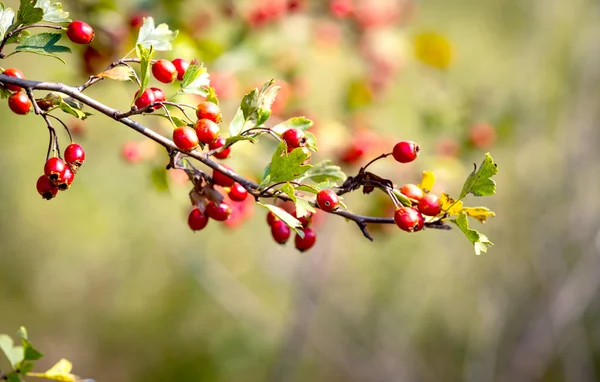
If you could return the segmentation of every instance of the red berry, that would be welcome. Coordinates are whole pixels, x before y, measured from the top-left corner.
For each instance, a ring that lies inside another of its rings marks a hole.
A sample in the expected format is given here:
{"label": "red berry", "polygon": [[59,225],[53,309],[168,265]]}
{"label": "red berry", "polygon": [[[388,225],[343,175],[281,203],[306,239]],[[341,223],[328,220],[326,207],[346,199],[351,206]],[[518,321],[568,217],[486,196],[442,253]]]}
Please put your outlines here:
{"label": "red berry", "polygon": [[191,211],[188,217],[188,225],[193,231],[197,231],[201,230],[207,226],[209,219],[209,217],[201,212],[196,206]]}
{"label": "red berry", "polygon": [[189,61],[185,60],[181,58],[177,58],[172,61],[172,63],[175,67],[177,72],[177,79],[181,81],[184,77],[185,73],[190,65]]}
{"label": "red berry", "polygon": [[303,228],[302,231],[304,234],[304,238],[300,237],[300,235],[296,234],[295,241],[295,245],[298,250],[302,252],[306,251],[313,247],[316,242],[316,233],[312,229],[308,228]]}
{"label": "red berry", "polygon": [[417,158],[420,149],[418,144],[412,141],[401,141],[396,144],[393,149],[393,156],[395,160],[401,163],[408,163],[413,161]]}
{"label": "red berry", "polygon": [[353,12],[352,0],[331,0],[329,8],[333,16],[337,18],[345,18],[351,16]]}
{"label": "red berry", "polygon": [[267,222],[269,226],[272,226],[274,222],[279,221],[279,219],[273,212],[269,211],[267,215]]}
{"label": "red berry", "polygon": [[230,206],[222,201],[218,206],[214,202],[209,202],[206,206],[206,212],[210,218],[219,221],[226,221],[231,214],[232,210]]}
{"label": "red berry", "polygon": [[487,123],[477,123],[470,127],[469,132],[469,140],[478,148],[487,148],[491,146],[495,142],[496,138],[496,133],[494,128],[491,124]]}
{"label": "red berry", "polygon": [[215,123],[219,123],[222,121],[222,117],[220,109],[218,105],[212,102],[207,101],[203,101],[197,105],[196,114],[199,120],[208,119]]}
{"label": "red berry", "polygon": [[53,183],[58,184],[61,182],[65,172],[67,168],[67,166],[64,161],[57,157],[53,157],[48,159],[44,166],[44,173]]}
{"label": "red berry", "polygon": [[293,149],[299,147],[303,146],[306,142],[306,137],[304,131],[299,129],[293,128],[287,130],[282,134],[282,138],[286,143],[288,147]]}
{"label": "red berry", "polygon": [[435,195],[431,194],[427,194],[420,200],[418,204],[418,208],[421,213],[425,215],[432,216],[436,216],[440,213],[441,209],[441,204],[439,198]]}
{"label": "red berry", "polygon": [[141,11],[136,11],[130,18],[129,23],[132,29],[139,29],[143,24],[144,18],[148,17],[149,16],[147,12]]}
{"label": "red berry", "polygon": [[[9,68],[5,70],[2,74],[13,77],[21,79],[25,79],[23,72],[18,69],[14,68]],[[19,91],[22,89],[19,86],[10,84],[6,84],[5,87],[10,90],[15,91]]]}
{"label": "red berry", "polygon": [[271,232],[272,236],[277,243],[281,244],[285,244],[288,240],[291,234],[291,228],[281,220],[278,220],[273,222],[271,226]]}
{"label": "red berry", "polygon": [[394,216],[394,220],[397,226],[401,229],[408,232],[414,232],[419,230],[422,226],[422,222],[423,218],[420,212],[413,208],[407,207],[399,207],[395,212]]}
{"label": "red berry", "polygon": [[64,159],[67,164],[71,166],[76,168],[80,167],[83,163],[85,159],[85,152],[79,144],[72,143],[65,148],[64,155]]}
{"label": "red berry", "polygon": [[8,98],[8,104],[10,109],[15,113],[20,115],[24,115],[28,113],[32,108],[32,104],[29,98],[25,93],[21,92],[17,92]]}
{"label": "red berry", "polygon": [[[209,148],[210,150],[214,150],[220,148],[224,146],[226,142],[226,138],[219,136],[216,140],[210,143],[209,144]],[[220,159],[226,159],[229,155],[231,151],[231,147],[229,147],[214,154],[213,155],[214,157]]]}
{"label": "red berry", "polygon": [[418,201],[422,199],[424,194],[421,188],[420,188],[414,184],[405,184],[400,188],[400,192],[407,197]]}
{"label": "red berry", "polygon": [[68,25],[66,33],[69,39],[73,42],[77,44],[88,44],[94,39],[95,33],[92,27],[86,23],[82,21],[73,21]]}
{"label": "red berry", "polygon": [[212,121],[208,119],[201,119],[197,121],[195,128],[198,139],[202,142],[206,144],[213,142],[217,139],[220,133],[220,130],[217,124]]}
{"label": "red berry", "polygon": [[[154,102],[164,102],[166,101],[166,97],[164,93],[160,88],[153,87],[149,89],[152,91],[152,92],[155,98]],[[155,110],[159,109],[163,106],[159,105],[156,105],[152,107]]]}
{"label": "red berry", "polygon": [[312,218],[313,214],[309,212],[308,215],[307,215],[300,217],[297,216],[297,212],[295,211],[294,211],[290,214],[299,221],[302,225],[305,228],[309,227],[312,221]]}
{"label": "red berry", "polygon": [[177,70],[174,64],[169,61],[164,59],[156,60],[152,67],[152,73],[157,80],[164,83],[170,83],[174,81],[177,76]]}
{"label": "red berry", "polygon": [[55,197],[59,190],[48,178],[47,176],[43,175],[38,178],[36,186],[38,192],[44,199],[49,200]]}
{"label": "red berry", "polygon": [[[214,183],[220,186],[225,187],[231,187],[234,185],[235,181],[231,178],[223,173],[217,170],[213,170],[213,174],[212,175]],[[224,165],[225,168],[230,169],[229,167],[225,166]]]}
{"label": "red berry", "polygon": [[72,183],[74,179],[75,175],[69,167],[68,166],[65,170],[65,171],[59,184],[57,184],[59,190],[64,191],[68,189]]}
{"label": "red berry", "polygon": [[333,211],[339,207],[340,201],[338,195],[333,190],[329,189],[325,189],[320,191],[317,195],[316,200],[319,207],[323,210],[327,212]]}
{"label": "red berry", "polygon": [[239,202],[244,201],[248,195],[248,191],[240,184],[239,183],[235,183],[235,184],[231,186],[230,190],[228,193],[229,198],[234,201]]}
{"label": "red berry", "polygon": [[181,126],[174,129],[173,134],[173,141],[178,148],[183,151],[191,151],[199,145],[199,141],[197,136],[194,130],[187,126]]}
{"label": "red berry", "polygon": [[135,95],[136,99],[135,101],[135,105],[138,109],[142,109],[155,102],[156,98],[154,92],[151,88],[148,88],[144,90],[144,92],[138,97],[139,93],[139,89],[138,91]]}

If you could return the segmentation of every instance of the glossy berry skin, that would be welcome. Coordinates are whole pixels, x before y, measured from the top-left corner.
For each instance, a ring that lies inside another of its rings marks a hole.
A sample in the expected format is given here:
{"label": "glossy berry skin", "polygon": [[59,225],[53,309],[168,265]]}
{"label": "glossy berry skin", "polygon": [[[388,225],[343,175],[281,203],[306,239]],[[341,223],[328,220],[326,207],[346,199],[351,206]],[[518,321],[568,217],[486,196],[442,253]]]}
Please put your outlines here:
{"label": "glossy berry skin", "polygon": [[287,130],[282,134],[282,138],[286,143],[288,149],[294,149],[303,146],[306,142],[306,136],[303,130],[293,128]]}
{"label": "glossy berry skin", "polygon": [[302,230],[304,234],[304,239],[297,234],[296,233],[295,240],[295,246],[299,251],[303,252],[308,250],[314,246],[316,242],[316,233],[312,229],[308,228],[303,228]]}
{"label": "glossy berry skin", "polygon": [[72,167],[78,168],[82,165],[85,160],[85,153],[82,147],[78,144],[72,143],[65,148],[64,155],[64,159],[66,163]]}
{"label": "glossy berry skin", "polygon": [[207,101],[203,101],[197,105],[196,112],[198,119],[207,119],[213,121],[211,122],[220,123],[222,120],[222,115],[220,109],[218,105],[212,102]]}
{"label": "glossy berry skin", "polygon": [[24,115],[28,113],[32,108],[32,104],[28,96],[23,92],[18,92],[8,97],[8,104],[10,109],[15,113],[20,115]]}
{"label": "glossy berry skin", "polygon": [[440,213],[441,209],[441,204],[439,198],[435,195],[431,194],[427,194],[419,201],[418,206],[419,211],[423,214],[429,216],[436,216]]}
{"label": "glossy berry skin", "polygon": [[413,208],[409,207],[399,207],[395,212],[394,216],[394,220],[397,226],[401,229],[407,232],[415,232],[422,228],[422,224],[423,218],[420,212]]}
{"label": "glossy berry skin", "polygon": [[424,195],[424,194],[421,188],[420,188],[414,184],[405,184],[400,188],[400,192],[407,197],[414,200],[418,201],[422,199]]}
{"label": "glossy berry skin", "polygon": [[338,195],[333,190],[329,189],[325,189],[320,191],[317,195],[316,200],[319,207],[323,210],[327,212],[331,212],[339,207],[340,201]]}
{"label": "glossy berry skin", "polygon": [[233,184],[230,189],[228,193],[229,198],[234,201],[239,202],[243,201],[247,198],[248,194],[248,192],[241,184],[237,183]]}
{"label": "glossy berry skin", "polygon": [[[159,88],[154,87],[150,88],[153,94],[155,99],[154,102],[164,102],[166,101],[166,97],[164,93],[160,88]],[[160,105],[156,105],[152,107],[155,110],[162,108],[162,106]]]}
{"label": "glossy berry skin", "polygon": [[203,229],[207,226],[209,219],[208,215],[203,214],[196,206],[190,212],[188,219],[188,225],[192,231],[198,231]]}
{"label": "glossy berry skin", "polygon": [[206,212],[209,217],[217,221],[226,221],[230,217],[232,210],[230,206],[226,203],[222,202],[218,205],[210,201],[206,206]]}
{"label": "glossy berry skin", "polygon": [[156,98],[154,92],[151,88],[148,88],[144,90],[144,92],[138,97],[139,93],[139,89],[135,96],[137,98],[135,101],[135,106],[139,109],[137,110],[142,109],[155,102]]}
{"label": "glossy berry skin", "polygon": [[233,186],[235,182],[234,180],[223,173],[217,170],[213,170],[213,172],[212,177],[215,184],[224,187],[231,187]]}
{"label": "glossy berry skin", "polygon": [[62,180],[62,179],[67,168],[67,166],[64,161],[57,157],[52,157],[47,160],[44,166],[44,173],[48,178],[51,181],[56,184],[59,184]]}
{"label": "glossy berry skin", "polygon": [[88,24],[82,21],[77,21],[77,20],[70,23],[67,28],[66,34],[69,39],[73,42],[77,44],[88,44],[94,39],[95,33],[92,27]]}
{"label": "glossy berry skin", "polygon": [[267,222],[269,226],[271,226],[275,223],[273,222],[279,221],[279,218],[273,213],[269,211],[267,215]]}
{"label": "glossy berry skin", "polygon": [[158,59],[152,66],[152,73],[155,78],[159,81],[165,83],[171,83],[176,79],[177,75],[177,70],[174,64],[168,60],[162,59]]}
{"label": "glossy berry skin", "polygon": [[183,80],[185,73],[190,65],[189,61],[185,60],[181,58],[177,58],[172,61],[172,63],[175,67],[177,72],[177,80]]}
{"label": "glossy berry skin", "polygon": [[49,200],[55,197],[59,190],[48,178],[47,176],[43,175],[38,178],[36,185],[37,192],[43,197],[43,199]]}
{"label": "glossy berry skin", "polygon": [[395,160],[401,163],[408,163],[414,161],[418,156],[420,148],[418,144],[412,141],[401,141],[396,144],[393,149],[392,153]]}
{"label": "glossy berry skin", "polygon": [[178,148],[183,151],[191,151],[199,145],[199,141],[197,136],[194,130],[187,126],[181,126],[174,129],[173,134],[173,141]]}
{"label": "glossy berry skin", "polygon": [[197,121],[195,127],[196,133],[201,143],[209,144],[217,139],[220,133],[220,129],[216,123],[208,119],[201,119]]}
{"label": "glossy berry skin", "polygon": [[67,167],[62,177],[60,182],[57,186],[59,190],[64,191],[68,189],[72,183],[74,179],[75,175],[69,167]]}
{"label": "glossy berry skin", "polygon": [[278,220],[273,222],[271,226],[271,233],[273,238],[277,243],[281,244],[285,244],[288,240],[291,234],[291,228],[282,221]]}
{"label": "glossy berry skin", "polygon": [[[219,136],[216,140],[210,143],[209,144],[209,148],[210,150],[214,150],[220,148],[224,146],[226,142],[226,138]],[[229,156],[231,151],[231,147],[229,147],[214,154],[213,155],[214,157],[220,159],[225,159]]]}
{"label": "glossy berry skin", "polygon": [[[23,72],[18,69],[14,68],[7,68],[2,74],[13,77],[21,79],[25,79]],[[14,85],[10,84],[6,84],[5,87],[10,90],[13,91],[20,91],[21,87]]]}

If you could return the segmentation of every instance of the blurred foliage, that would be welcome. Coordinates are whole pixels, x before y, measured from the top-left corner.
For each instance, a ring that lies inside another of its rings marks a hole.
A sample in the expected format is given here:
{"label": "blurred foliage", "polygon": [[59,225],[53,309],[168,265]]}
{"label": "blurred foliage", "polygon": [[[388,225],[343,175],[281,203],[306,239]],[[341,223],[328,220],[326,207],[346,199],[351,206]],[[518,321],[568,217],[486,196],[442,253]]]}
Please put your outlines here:
{"label": "blurred foliage", "polygon": [[[50,203],[41,200],[34,187],[46,152],[47,128],[35,116],[17,117],[2,107],[0,170],[5,178],[0,190],[0,334],[24,325],[45,357],[37,363],[43,371],[64,357],[74,363],[78,373],[102,381],[185,381],[340,380],[593,381],[600,376],[600,262],[600,200],[594,191],[600,189],[599,70],[600,5],[590,0],[574,0],[569,2],[438,0],[398,6],[405,11],[394,22],[378,25],[363,14],[351,20],[331,17],[320,1],[309,2],[311,11],[299,12],[278,22],[264,23],[252,12],[255,1],[65,1],[71,18],[89,21],[99,32],[91,49],[76,47],[66,66],[55,60],[14,55],[1,65],[20,67],[29,78],[78,84],[132,47],[136,33],[129,25],[131,17],[141,10],[180,30],[172,56],[199,57],[209,70],[226,117],[232,118],[240,96],[267,78],[274,78],[288,95],[273,118],[304,114],[313,119],[322,157],[359,158],[345,161],[347,173],[400,137],[421,143],[421,160],[403,167],[379,162],[375,169],[390,178],[416,183],[426,168],[438,176],[433,191],[459,195],[462,180],[483,153],[493,148],[501,188],[489,207],[499,215],[487,222],[486,231],[496,244],[486,255],[475,257],[459,234],[429,231],[413,235],[401,234],[396,227],[372,227],[378,231],[374,244],[364,239],[353,223],[321,217],[318,246],[301,256],[292,248],[280,249],[272,242],[262,209],[241,211],[247,221],[237,230],[212,225],[197,235],[186,229],[187,191],[176,177],[153,170],[167,161],[163,152],[129,130],[98,116],[70,123],[87,152],[86,168],[78,176],[77,187]],[[241,173],[258,180],[273,148],[241,142],[231,161]],[[90,95],[125,110],[133,100],[134,86],[108,82],[90,90]],[[360,213],[386,214],[390,207],[374,196],[352,195],[345,201]],[[428,66],[415,45],[422,33],[434,33],[433,45],[449,56]],[[149,123],[159,132],[166,128],[158,120]],[[237,10],[234,17],[225,12],[232,3]],[[395,1],[355,2],[398,5]],[[0,370],[8,368],[7,360],[0,358]]]}

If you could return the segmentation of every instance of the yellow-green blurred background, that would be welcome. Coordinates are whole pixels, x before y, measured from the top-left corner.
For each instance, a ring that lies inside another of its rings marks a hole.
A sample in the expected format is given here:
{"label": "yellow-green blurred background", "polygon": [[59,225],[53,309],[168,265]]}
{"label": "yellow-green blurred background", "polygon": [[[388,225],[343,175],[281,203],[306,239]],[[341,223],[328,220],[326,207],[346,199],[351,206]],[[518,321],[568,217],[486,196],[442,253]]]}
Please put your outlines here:
{"label": "yellow-green blurred background", "polygon": [[[143,8],[157,19],[198,33],[182,33],[175,50],[206,60],[209,71],[231,72],[239,89],[221,104],[228,122],[242,94],[270,77],[300,76],[305,90],[292,107],[314,118],[323,150],[312,159],[331,157],[351,138],[358,122],[392,141],[412,138],[422,145],[420,160],[404,167],[389,159],[373,168],[398,183],[417,182],[422,169],[438,173],[438,188],[456,196],[471,167],[489,150],[499,166],[496,197],[465,200],[466,205],[486,205],[498,214],[484,226],[471,222],[496,244],[485,254],[475,257],[471,245],[458,230],[425,232],[409,235],[391,226],[376,234],[375,243],[368,242],[353,223],[330,217],[319,227],[317,247],[301,255],[290,244],[280,248],[271,238],[264,211],[255,207],[253,217],[234,230],[213,222],[196,235],[187,228],[188,188],[171,180],[169,192],[157,192],[150,177],[152,169],[166,163],[163,153],[134,165],[122,160],[123,144],[144,141],[136,133],[99,114],[88,118],[78,139],[88,156],[71,189],[47,203],[34,190],[45,156],[48,135],[41,117],[13,115],[7,107],[0,108],[0,333],[13,334],[21,324],[28,328],[31,341],[47,355],[35,368],[42,370],[63,357],[74,363],[74,373],[100,381],[587,381],[600,380],[600,4],[590,0],[486,0],[433,0],[417,2],[412,15],[401,25],[376,29],[369,37],[399,68],[383,90],[366,105],[349,111],[346,101],[348,84],[373,69],[362,61],[355,28],[320,11],[308,11],[241,34],[238,21],[225,20],[216,10],[220,0],[165,2],[64,2],[72,17],[108,29],[127,24],[130,13]],[[75,46],[66,66],[50,58],[20,54],[2,61],[2,67],[19,67],[29,79],[83,83],[81,48]],[[452,43],[453,60],[445,70],[429,66],[414,57],[414,37],[424,32],[438,33]],[[255,146],[241,142],[227,163],[255,177],[268,161],[272,146],[261,142]],[[113,107],[128,109],[135,89],[133,84],[101,82],[88,93]],[[491,123],[497,137],[489,148],[463,143],[475,122]],[[352,211],[368,212],[375,196],[353,195],[345,200]],[[448,157],[435,151],[443,138],[462,142],[460,155]],[[329,41],[322,34],[339,24],[341,39]],[[122,54],[133,46],[133,37],[126,27]],[[160,130],[156,117],[137,118]],[[243,35],[237,45],[230,42],[235,32]],[[244,9],[258,2],[233,2]],[[313,1],[311,7],[321,8],[326,2]],[[194,26],[209,19],[209,27]],[[9,366],[0,358],[0,370]]]}

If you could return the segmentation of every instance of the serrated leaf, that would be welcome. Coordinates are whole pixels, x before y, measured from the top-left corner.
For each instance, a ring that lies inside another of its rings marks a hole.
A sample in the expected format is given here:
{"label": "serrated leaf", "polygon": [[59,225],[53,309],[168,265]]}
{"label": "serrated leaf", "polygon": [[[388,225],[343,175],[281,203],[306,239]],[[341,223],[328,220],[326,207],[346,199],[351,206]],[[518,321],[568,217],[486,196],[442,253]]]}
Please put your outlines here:
{"label": "serrated leaf", "polygon": [[[257,112],[256,124],[259,126],[264,124],[268,119],[271,115],[271,108],[273,104],[280,89],[280,86],[274,86],[268,85],[264,90],[260,92],[259,98],[259,102]],[[271,84],[272,84],[273,80],[270,80]]]}
{"label": "serrated leaf", "polygon": [[401,191],[397,189],[393,189],[392,191],[394,195],[399,201],[403,206],[410,207],[412,206],[412,201],[406,196],[400,192]]}
{"label": "serrated leaf", "polygon": [[485,158],[480,166],[471,173],[465,182],[459,199],[463,199],[466,195],[470,193],[475,196],[489,196],[495,194],[496,190],[496,182],[490,178],[497,173],[497,167],[489,153],[485,153]]}
{"label": "serrated leaf", "polygon": [[71,362],[65,359],[62,359],[44,373],[37,373],[31,372],[27,373],[27,376],[35,377],[64,382],[75,382],[80,379],[75,375],[71,374],[72,367],[73,367]]}
{"label": "serrated leaf", "polygon": [[70,22],[69,13],[63,10],[61,3],[52,3],[51,0],[38,0],[35,5],[36,8],[41,8],[43,11],[43,21],[54,23],[61,23]]}
{"label": "serrated leaf", "polygon": [[431,171],[423,171],[422,176],[421,183],[417,186],[425,193],[429,193],[432,189],[435,183],[436,179],[434,173]]}
{"label": "serrated leaf", "polygon": [[240,104],[241,109],[245,120],[249,120],[256,112],[258,108],[259,95],[259,91],[255,88],[244,96]]}
{"label": "serrated leaf", "polygon": [[151,180],[154,187],[156,191],[161,192],[165,192],[169,190],[169,185],[167,177],[167,171],[164,166],[160,166],[152,169],[151,174]]}
{"label": "serrated leaf", "polygon": [[0,3],[0,41],[4,39],[6,33],[13,23],[14,18],[15,16],[14,11],[10,8],[5,8],[4,4]]}
{"label": "serrated leaf", "polygon": [[119,81],[132,81],[136,75],[134,70],[130,66],[124,65],[119,65],[100,73],[95,75],[95,77],[109,79]]}
{"label": "serrated leaf", "polygon": [[206,68],[201,63],[200,65],[195,59],[190,65],[186,71],[183,79],[180,86],[183,93],[200,95],[205,97],[208,96],[209,92],[207,89],[210,84],[209,75]]}
{"label": "serrated leaf", "polygon": [[289,183],[285,183],[281,188],[281,191],[287,195],[293,202],[296,202],[295,190],[293,186],[288,182]]}
{"label": "serrated leaf", "polygon": [[297,197],[295,202],[296,210],[296,216],[299,218],[306,216],[310,213],[315,213],[316,209],[310,204],[310,202],[302,198]]}
{"label": "serrated leaf", "polygon": [[218,105],[219,105],[219,100],[214,88],[209,86],[205,88],[208,94],[206,95],[206,99],[208,102],[212,102]]}
{"label": "serrated leaf", "polygon": [[16,28],[23,25],[28,25],[37,23],[43,20],[43,10],[40,8],[36,8],[33,0],[21,0],[19,9],[17,15],[17,20],[12,29]]}
{"label": "serrated leaf", "polygon": [[285,142],[281,141],[273,155],[270,165],[270,182],[274,183],[293,180],[299,178],[313,166],[302,164],[308,159],[309,155],[300,148],[296,148],[289,153],[287,153],[287,148]]}
{"label": "serrated leaf", "polygon": [[487,252],[487,247],[494,244],[483,234],[475,230],[469,228],[468,219],[466,213],[463,212],[459,214],[458,218],[450,221],[457,225],[460,229],[474,246],[475,254],[479,255],[483,252]]}
{"label": "serrated leaf", "polygon": [[34,348],[34,347],[29,341],[27,336],[27,332],[24,326],[19,328],[17,335],[21,338],[21,342],[23,347],[23,359],[21,363],[28,361],[37,360],[43,357],[43,353]]}
{"label": "serrated leaf", "polygon": [[485,224],[487,220],[488,217],[494,217],[497,215],[492,211],[490,210],[486,207],[466,207],[461,210],[464,212],[469,216],[476,219],[483,224]]}
{"label": "serrated leaf", "polygon": [[23,346],[14,346],[13,339],[9,336],[4,334],[0,334],[0,350],[6,357],[11,365],[12,369],[16,369],[17,365],[23,360],[24,356]]}
{"label": "serrated leaf", "polygon": [[302,225],[300,221],[284,210],[279,207],[273,205],[265,204],[257,202],[258,205],[263,207],[269,210],[278,218],[291,228],[295,233],[304,238],[304,235],[302,230]]}
{"label": "serrated leaf", "polygon": [[337,186],[337,185],[334,184],[330,187],[319,188],[317,184],[317,186],[313,186],[305,185],[301,184],[303,185],[299,185],[295,186],[295,189],[299,191],[310,192],[308,193],[314,194],[318,194],[318,192],[322,189],[329,188]]}
{"label": "serrated leaf", "polygon": [[460,214],[463,208],[463,201],[457,201],[452,198],[446,193],[442,193],[440,200],[441,210],[446,212],[450,216],[456,216]]}
{"label": "serrated leaf", "polygon": [[306,143],[305,146],[309,149],[315,152],[319,150],[318,149],[316,143],[316,136],[312,133],[310,132],[306,132],[305,135],[306,139]]}
{"label": "serrated leaf", "polygon": [[332,165],[330,160],[326,160],[315,165],[310,169],[302,176],[302,180],[310,179],[315,182],[320,183],[328,181],[335,181],[344,182],[347,178],[346,174],[342,171],[340,167],[336,165]]}
{"label": "serrated leaf", "polygon": [[67,63],[62,59],[54,53],[69,53],[72,51],[68,47],[56,44],[61,38],[63,34],[45,32],[23,38],[12,54],[18,52],[29,52],[37,54],[56,58],[62,62]]}
{"label": "serrated leaf", "polygon": [[140,88],[138,93],[138,97],[142,95],[148,85],[150,77],[151,67],[150,61],[154,52],[154,48],[152,46],[148,47],[138,44],[136,47],[136,53],[140,61]]}
{"label": "serrated leaf", "polygon": [[157,51],[167,51],[172,50],[172,46],[171,41],[176,37],[178,32],[170,30],[167,24],[159,24],[156,28],[152,17],[145,18],[142,26],[140,29],[136,43],[136,45],[141,45],[147,48],[153,47]]}
{"label": "serrated leaf", "polygon": [[241,107],[239,108],[238,108],[229,126],[230,138],[237,136],[243,131],[244,127],[246,121]]}
{"label": "serrated leaf", "polygon": [[258,140],[257,139],[251,136],[246,136],[236,135],[238,136],[229,137],[226,139],[225,144],[223,147],[225,149],[230,146],[239,141],[249,141],[253,143],[254,143]]}
{"label": "serrated leaf", "polygon": [[302,130],[304,131],[308,129],[313,126],[313,121],[305,117],[301,116],[299,117],[295,117],[291,118],[272,127],[271,126],[271,130],[276,133],[281,135],[282,134],[289,129],[293,128]]}

